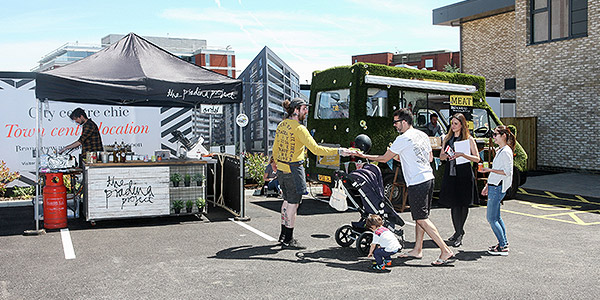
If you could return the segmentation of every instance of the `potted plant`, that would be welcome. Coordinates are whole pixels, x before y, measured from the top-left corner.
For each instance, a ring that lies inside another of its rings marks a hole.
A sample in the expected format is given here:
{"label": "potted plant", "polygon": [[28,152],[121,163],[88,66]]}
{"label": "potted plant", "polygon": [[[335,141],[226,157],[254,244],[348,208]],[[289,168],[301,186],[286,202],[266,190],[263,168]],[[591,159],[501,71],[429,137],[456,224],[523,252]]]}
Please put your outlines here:
{"label": "potted plant", "polygon": [[184,177],[184,185],[187,187],[191,186],[190,185],[191,179],[191,175],[189,174],[185,174]]}
{"label": "potted plant", "polygon": [[187,200],[185,203],[186,209],[186,213],[191,213],[194,205],[194,201],[190,200]]}
{"label": "potted plant", "polygon": [[179,183],[182,179],[181,175],[177,173],[172,173],[174,174],[171,174],[170,178],[173,183],[174,188],[179,186]]}
{"label": "potted plant", "polygon": [[202,173],[198,173],[194,174],[192,179],[197,182],[197,186],[203,186],[204,176]]}
{"label": "potted plant", "polygon": [[184,204],[183,200],[176,200],[174,201],[173,201],[172,205],[173,211],[174,209],[175,214],[179,214],[184,206]]}
{"label": "potted plant", "polygon": [[202,197],[198,197],[195,203],[198,209],[198,212],[201,213],[202,213],[206,204],[206,200]]}

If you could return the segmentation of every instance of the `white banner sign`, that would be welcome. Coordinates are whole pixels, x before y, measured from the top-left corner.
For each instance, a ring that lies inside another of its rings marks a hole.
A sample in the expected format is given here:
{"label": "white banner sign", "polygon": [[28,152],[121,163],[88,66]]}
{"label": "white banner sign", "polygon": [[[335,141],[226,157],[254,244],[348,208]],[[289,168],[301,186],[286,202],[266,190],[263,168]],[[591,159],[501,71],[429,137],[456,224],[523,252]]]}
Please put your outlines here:
{"label": "white banner sign", "polygon": [[223,105],[209,105],[201,104],[200,109],[202,114],[223,114]]}
{"label": "white banner sign", "polygon": [[[88,117],[98,125],[104,146],[122,142],[132,145],[132,151],[141,155],[153,155],[154,151],[161,148],[161,141],[160,108],[149,108],[68,103],[48,101],[43,104],[42,125],[40,132],[42,136],[42,153],[58,150],[78,139],[81,134],[81,127],[69,118],[69,114],[77,107],[84,109]],[[34,90],[35,80],[21,85],[3,80],[0,83],[0,99],[3,110],[0,122],[0,160],[4,160],[12,171],[18,171],[22,174],[35,171],[35,159],[32,152],[36,147],[36,115],[37,107]],[[80,154],[79,149],[72,154]]]}

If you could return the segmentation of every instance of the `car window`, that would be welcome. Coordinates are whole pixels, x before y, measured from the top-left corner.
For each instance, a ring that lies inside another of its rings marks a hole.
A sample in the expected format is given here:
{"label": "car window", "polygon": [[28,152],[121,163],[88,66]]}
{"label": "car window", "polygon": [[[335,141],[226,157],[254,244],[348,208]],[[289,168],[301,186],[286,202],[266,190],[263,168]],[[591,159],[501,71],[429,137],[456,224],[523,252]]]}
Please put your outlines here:
{"label": "car window", "polygon": [[350,93],[349,89],[341,89],[343,90],[326,91],[317,93],[317,100],[315,112],[315,119],[335,119],[348,118],[349,116]]}

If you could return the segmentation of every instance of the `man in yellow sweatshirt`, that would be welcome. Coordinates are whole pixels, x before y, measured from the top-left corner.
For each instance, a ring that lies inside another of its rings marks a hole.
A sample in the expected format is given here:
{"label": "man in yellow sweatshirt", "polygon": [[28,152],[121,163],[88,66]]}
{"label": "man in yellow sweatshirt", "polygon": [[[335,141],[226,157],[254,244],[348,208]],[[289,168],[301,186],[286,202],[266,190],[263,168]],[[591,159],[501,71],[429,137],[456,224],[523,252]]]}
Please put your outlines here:
{"label": "man in yellow sweatshirt", "polygon": [[281,233],[278,241],[282,243],[282,249],[304,249],[293,236],[293,232],[298,206],[301,201],[303,195],[307,194],[305,170],[303,165],[305,157],[305,149],[307,148],[316,155],[324,156],[343,155],[347,156],[354,153],[345,148],[334,148],[319,146],[302,123],[307,116],[309,104],[303,98],[295,98],[291,100],[285,100],[282,104],[287,113],[287,118],[280,122],[277,128],[273,148],[273,156],[277,164],[277,175],[283,194],[283,203],[281,209]]}

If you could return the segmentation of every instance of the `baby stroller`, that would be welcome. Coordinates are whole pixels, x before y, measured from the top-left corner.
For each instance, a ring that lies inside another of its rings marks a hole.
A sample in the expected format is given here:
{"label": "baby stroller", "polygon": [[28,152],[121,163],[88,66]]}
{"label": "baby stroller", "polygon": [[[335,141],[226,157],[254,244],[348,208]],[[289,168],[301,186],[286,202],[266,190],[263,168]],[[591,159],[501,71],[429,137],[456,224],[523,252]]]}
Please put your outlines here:
{"label": "baby stroller", "polygon": [[385,226],[398,236],[402,249],[404,246],[404,232],[401,227],[405,224],[401,217],[396,213],[388,199],[385,199],[381,171],[376,165],[370,164],[365,164],[362,169],[353,171],[348,174],[340,170],[335,172],[334,178],[343,182],[342,187],[353,206],[357,209],[360,214],[360,220],[349,225],[344,225],[336,230],[335,236],[336,242],[343,247],[349,247],[352,243],[356,243],[356,248],[360,255],[364,256],[368,255],[373,237],[371,231],[366,228],[366,219],[371,214],[379,214],[382,218]]}

